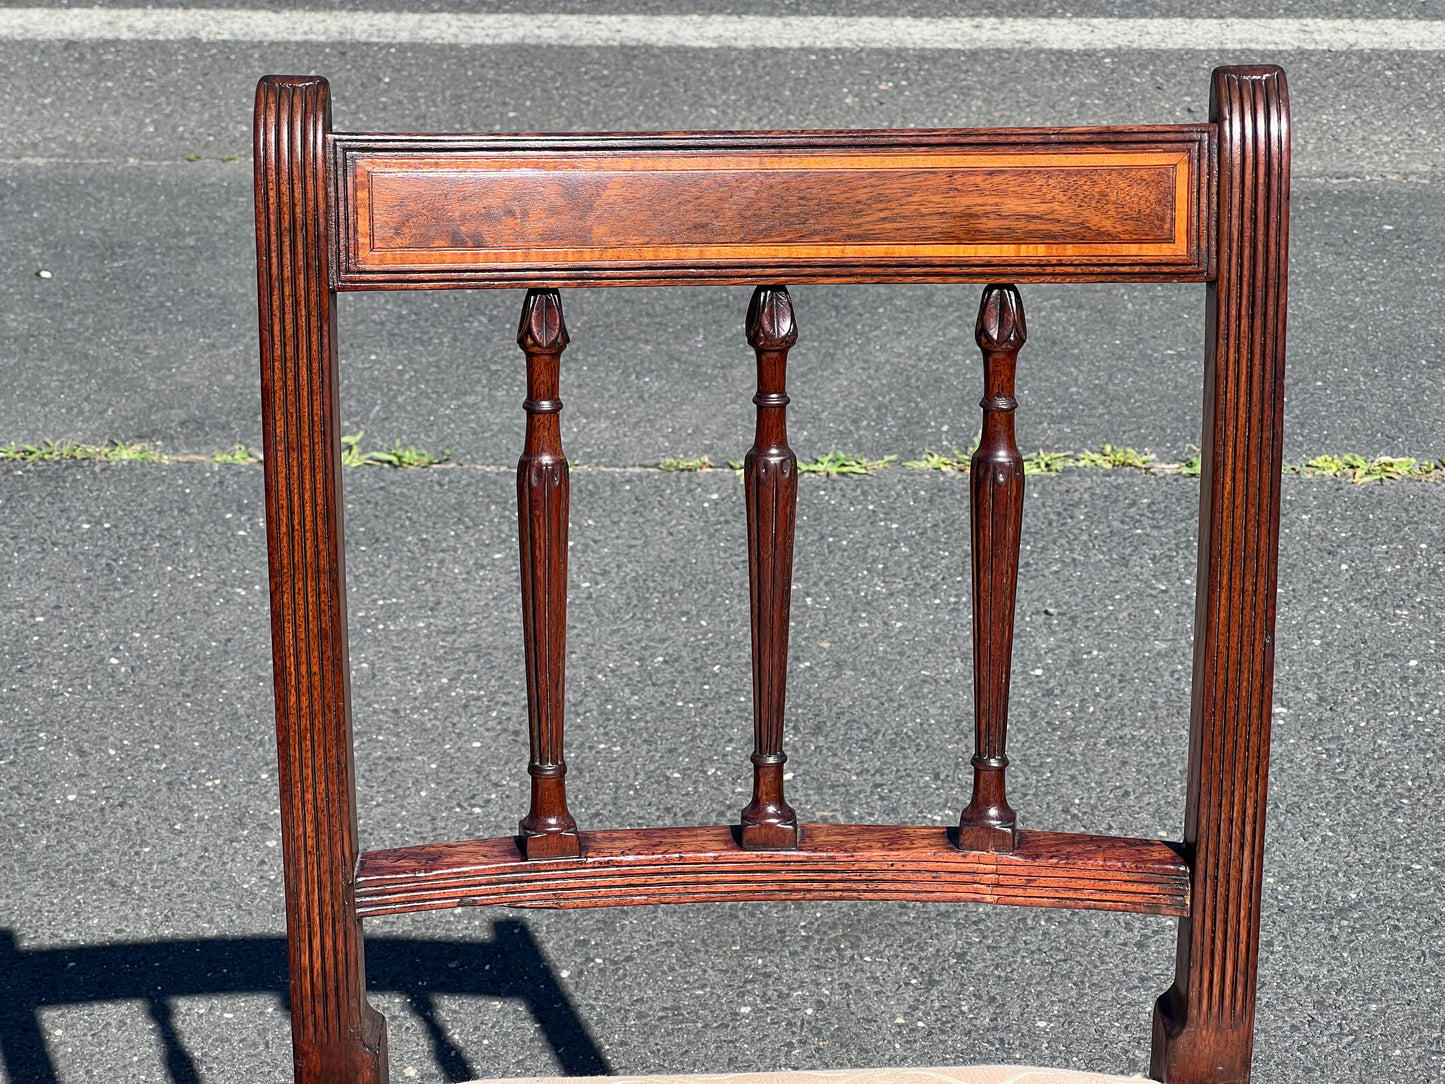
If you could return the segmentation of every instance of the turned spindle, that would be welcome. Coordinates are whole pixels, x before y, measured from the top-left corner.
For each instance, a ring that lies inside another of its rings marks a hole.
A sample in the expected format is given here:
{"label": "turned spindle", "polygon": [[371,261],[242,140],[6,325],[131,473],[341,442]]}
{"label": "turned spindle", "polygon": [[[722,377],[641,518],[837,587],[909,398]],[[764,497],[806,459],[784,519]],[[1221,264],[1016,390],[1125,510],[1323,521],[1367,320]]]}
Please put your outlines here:
{"label": "turned spindle", "polygon": [[566,804],[563,732],[569,494],[569,470],[560,439],[559,361],[569,340],[558,291],[533,289],[526,294],[517,339],[527,358],[527,423],[524,449],[517,468],[517,478],[523,624],[530,749],[531,805],[520,825],[520,846],[527,859],[577,856],[581,852],[576,824]]}
{"label": "turned spindle", "polygon": [[1026,339],[1023,305],[1018,291],[1012,284],[990,284],[983,293],[975,329],[976,340],[983,354],[985,394],[980,403],[984,415],[979,445],[970,462],[970,515],[971,521],[975,727],[972,797],[960,820],[959,845],[960,849],[1010,853],[1016,846],[1016,817],[1006,798],[1006,731],[1025,470],[1014,431],[1016,359]]}
{"label": "turned spindle", "polygon": [[797,486],[797,462],[786,436],[786,360],[797,338],[792,302],[784,285],[756,287],[749,306],[746,326],[748,343],[756,351],[758,378],[755,442],[745,457],[744,475],[748,538],[754,709],[753,796],[741,815],[741,845],[756,850],[796,848],[798,841],[797,815],[784,798],[783,772],[787,758],[782,749]]}

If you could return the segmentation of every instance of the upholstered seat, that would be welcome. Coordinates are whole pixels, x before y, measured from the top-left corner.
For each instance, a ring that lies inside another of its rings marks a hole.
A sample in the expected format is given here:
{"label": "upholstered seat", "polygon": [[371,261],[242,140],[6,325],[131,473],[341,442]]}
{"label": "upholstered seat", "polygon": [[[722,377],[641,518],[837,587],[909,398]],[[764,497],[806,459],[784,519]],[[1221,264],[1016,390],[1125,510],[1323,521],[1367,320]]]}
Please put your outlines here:
{"label": "upholstered seat", "polygon": [[786,1071],[759,1073],[543,1078],[516,1078],[486,1082],[490,1084],[1116,1084],[1141,1078],[1022,1066],[987,1066],[912,1068],[884,1068],[825,1071]]}

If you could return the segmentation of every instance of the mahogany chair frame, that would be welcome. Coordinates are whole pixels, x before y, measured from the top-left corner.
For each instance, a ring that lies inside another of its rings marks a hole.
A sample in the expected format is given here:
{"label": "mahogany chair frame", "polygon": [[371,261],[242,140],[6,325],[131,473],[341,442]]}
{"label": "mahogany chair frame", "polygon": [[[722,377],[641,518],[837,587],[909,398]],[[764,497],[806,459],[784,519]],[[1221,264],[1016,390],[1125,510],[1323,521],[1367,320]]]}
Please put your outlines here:
{"label": "mahogany chair frame", "polygon": [[[970,901],[1126,911],[1178,917],[1176,981],[1155,1003],[1152,1075],[1175,1084],[1248,1080],[1253,1040],[1279,535],[1290,128],[1284,72],[1264,65],[1215,71],[1208,124],[1116,128],[517,136],[334,134],[325,79],[267,76],[257,88],[255,179],[265,477],[279,770],[296,1080],[377,1084],[387,1079],[385,1021],[366,1001],[361,918],[470,904],[560,908],[732,900],[876,900]],[[756,284],[745,328],[758,359],[757,438],[745,465],[754,667],[754,797],[733,826],[580,831],[566,805],[563,739],[568,469],[560,442],[558,367],[567,338],[558,287],[692,283]],[[957,827],[801,824],[783,796],[783,717],[797,468],[786,438],[785,360],[798,331],[784,282],[987,282],[975,331],[985,362],[984,430],[971,475],[976,731],[973,793]],[[1184,838],[1179,844],[1020,829],[1005,795],[1005,732],[1024,473],[1013,435],[1013,371],[1026,331],[1016,282],[1201,281],[1207,290],[1198,577]],[[527,360],[526,436],[517,476],[533,801],[515,835],[359,854],[350,709],[334,293],[340,290],[527,286],[519,339]]]}

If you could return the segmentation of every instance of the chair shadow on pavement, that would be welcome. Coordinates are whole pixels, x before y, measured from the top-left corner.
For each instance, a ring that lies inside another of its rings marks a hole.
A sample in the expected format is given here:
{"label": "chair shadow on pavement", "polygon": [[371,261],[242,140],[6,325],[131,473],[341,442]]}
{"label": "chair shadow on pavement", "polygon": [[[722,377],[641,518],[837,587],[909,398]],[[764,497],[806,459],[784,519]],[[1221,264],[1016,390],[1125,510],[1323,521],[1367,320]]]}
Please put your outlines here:
{"label": "chair shadow on pavement", "polygon": [[[170,1002],[174,997],[272,992],[287,1004],[286,939],[279,937],[211,938],[20,950],[11,929],[0,929],[0,1057],[11,1081],[53,1084],[58,1080],[39,1025],[38,1010],[47,1006],[126,1000],[143,1002],[155,1024],[173,1084],[200,1084],[200,1075],[175,1026]],[[365,938],[369,990],[401,993],[427,1029],[437,1063],[450,1081],[471,1081],[481,1076],[437,1019],[435,998],[441,994],[519,999],[526,1004],[567,1075],[605,1075],[611,1070],[524,922],[503,919],[493,924],[493,939],[486,942],[385,937]]]}

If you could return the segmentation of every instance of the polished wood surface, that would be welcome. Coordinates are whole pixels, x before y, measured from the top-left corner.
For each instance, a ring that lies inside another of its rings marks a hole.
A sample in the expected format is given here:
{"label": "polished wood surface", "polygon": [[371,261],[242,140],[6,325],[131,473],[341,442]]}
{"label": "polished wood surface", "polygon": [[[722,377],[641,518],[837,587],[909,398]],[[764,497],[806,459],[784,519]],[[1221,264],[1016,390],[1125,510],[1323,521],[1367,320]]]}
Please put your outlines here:
{"label": "polished wood surface", "polygon": [[974,333],[984,359],[983,419],[979,444],[970,461],[970,510],[972,573],[975,742],[972,797],[960,817],[959,847],[1007,853],[1016,845],[1016,816],[1006,797],[1006,733],[1024,492],[1024,463],[1016,441],[1014,421],[1016,358],[1027,337],[1022,297],[1012,284],[994,284],[984,289]]}
{"label": "polished wood surface", "polygon": [[756,900],[899,900],[996,903],[1182,915],[1189,906],[1188,868],[1174,846],[1163,841],[1023,831],[1012,854],[959,850],[944,827],[804,824],[796,849],[744,850],[731,827],[583,831],[581,858],[541,863],[524,861],[512,837],[423,845],[364,854],[356,880],[357,905],[363,916],[474,905],[567,908]]}
{"label": "polished wood surface", "polygon": [[754,718],[753,797],[741,814],[741,844],[748,849],[796,847],[798,830],[796,814],[784,797],[784,764],[783,737],[797,492],[797,460],[786,439],[786,362],[798,335],[791,298],[784,286],[758,287],[752,295],[746,321],[747,339],[757,358],[756,426],[754,443],[743,461],[749,568]]}
{"label": "polished wood surface", "polygon": [[[268,548],[296,1080],[380,1084],[386,1079],[385,1022],[367,1005],[359,917],[464,905],[587,907],[677,902],[900,899],[1091,908],[1180,917],[1175,984],[1156,1002],[1152,1073],[1167,1084],[1238,1084],[1249,1079],[1258,955],[1279,520],[1290,127],[1283,73],[1275,67],[1217,69],[1209,124],[1144,128],[522,136],[331,135],[326,80],[267,76],[256,91],[256,219]],[[754,285],[747,339],[758,354],[757,430],[745,473],[754,663],[754,798],[735,826],[579,832],[567,807],[563,750],[568,476],[558,425],[560,360],[567,338],[559,287],[698,282]],[[1008,687],[1023,489],[1013,425],[1014,371],[1025,328],[1017,281],[1207,281],[1203,465],[1188,792],[1183,843],[1021,831],[1005,794]],[[970,479],[976,675],[974,789],[958,828],[801,824],[782,794],[783,732],[797,468],[786,435],[786,359],[797,325],[786,282],[987,281],[976,330],[985,365],[984,430]],[[527,361],[527,435],[517,472],[532,803],[517,836],[410,847],[358,856],[349,698],[333,290],[526,286],[519,340]]]}
{"label": "polished wood surface", "polygon": [[524,450],[517,467],[518,514],[524,644],[529,730],[530,810],[518,826],[524,851],[528,858],[552,858],[579,854],[576,823],[567,806],[565,788],[566,765],[563,753],[565,690],[567,575],[570,475],[560,436],[560,358],[569,340],[559,294],[555,290],[529,290],[524,300],[517,338],[527,362],[526,434]]}
{"label": "polished wood surface", "polygon": [[366,1002],[362,943],[350,885],[358,853],[350,698],[337,395],[337,360],[333,297],[329,291],[324,136],[330,125],[329,90],[324,79],[268,77],[258,85],[255,107],[255,196],[265,492],[282,847],[284,864],[295,1079],[303,1084],[339,1081],[380,1084],[386,1080],[385,1019]]}
{"label": "polished wood surface", "polygon": [[1007,277],[1023,281],[1138,278],[1176,281],[1205,278],[1209,268],[1207,215],[1212,129],[1202,125],[1141,128],[1014,131],[667,133],[648,136],[520,137],[337,136],[333,145],[340,221],[336,286],[344,289],[449,286],[675,284],[694,282],[947,281]]}
{"label": "polished wood surface", "polygon": [[1180,923],[1175,982],[1155,1007],[1153,1075],[1169,1082],[1248,1081],[1253,1041],[1271,713],[1282,466],[1290,144],[1288,96],[1283,71],[1272,66],[1216,70],[1211,89],[1211,117],[1220,128],[1219,275],[1208,288],[1199,547],[1194,648],[1194,673],[1184,837],[1195,883],[1189,916]]}

